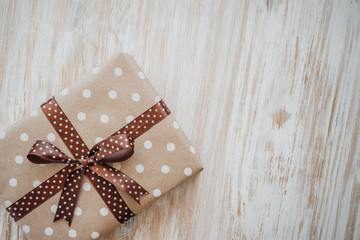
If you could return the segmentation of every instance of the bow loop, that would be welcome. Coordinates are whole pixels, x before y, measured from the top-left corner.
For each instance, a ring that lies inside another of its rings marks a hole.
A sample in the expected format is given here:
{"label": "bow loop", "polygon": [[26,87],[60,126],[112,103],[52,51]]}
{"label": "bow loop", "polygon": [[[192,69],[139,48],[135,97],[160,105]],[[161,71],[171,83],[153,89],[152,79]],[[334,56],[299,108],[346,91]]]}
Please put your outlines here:
{"label": "bow loop", "polygon": [[125,161],[133,155],[134,151],[134,142],[133,138],[124,134],[119,134],[110,137],[96,144],[90,151],[90,156],[95,156],[98,162],[107,163],[111,163]]}
{"label": "bow loop", "polygon": [[69,157],[54,145],[48,142],[40,140],[37,140],[33,145],[28,154],[27,157],[30,161],[36,164],[40,164],[59,163],[68,163],[75,162],[77,161]]}

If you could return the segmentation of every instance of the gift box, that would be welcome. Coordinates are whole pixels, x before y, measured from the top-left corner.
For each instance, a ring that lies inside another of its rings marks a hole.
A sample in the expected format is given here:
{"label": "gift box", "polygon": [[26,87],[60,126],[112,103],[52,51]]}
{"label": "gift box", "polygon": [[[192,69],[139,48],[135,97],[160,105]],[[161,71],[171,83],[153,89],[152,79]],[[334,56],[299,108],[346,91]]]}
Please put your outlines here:
{"label": "gift box", "polygon": [[200,159],[195,150],[175,119],[134,60],[125,53],[111,59],[95,70],[84,79],[77,82],[37,108],[28,116],[0,133],[0,149],[2,153],[0,173],[0,200],[20,226],[28,239],[97,239],[100,235],[110,232],[122,223],[139,213],[152,202],[165,194],[180,183],[203,170]]}

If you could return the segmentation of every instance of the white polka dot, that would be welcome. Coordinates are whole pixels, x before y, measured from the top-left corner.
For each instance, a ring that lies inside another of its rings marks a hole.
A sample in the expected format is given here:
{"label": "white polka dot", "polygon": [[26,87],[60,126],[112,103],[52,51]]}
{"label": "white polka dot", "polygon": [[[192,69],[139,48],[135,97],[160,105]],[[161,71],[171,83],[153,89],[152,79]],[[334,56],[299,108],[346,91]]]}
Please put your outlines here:
{"label": "white polka dot", "polygon": [[99,233],[98,232],[94,232],[91,234],[91,238],[94,239],[98,239],[99,237]]}
{"label": "white polka dot", "polygon": [[14,160],[16,160],[14,161],[18,164],[22,164],[24,160],[24,158],[22,156],[18,155],[17,155]]}
{"label": "white polka dot", "polygon": [[174,151],[175,149],[175,145],[172,143],[168,143],[167,146],[167,150],[170,151]]}
{"label": "white polka dot", "polygon": [[166,174],[169,173],[170,169],[168,165],[163,165],[161,168],[162,173]]}
{"label": "white polka dot", "polygon": [[77,116],[80,121],[84,121],[86,118],[86,114],[83,112],[79,112]]}
{"label": "white polka dot", "polygon": [[94,67],[96,68],[92,69],[92,73],[94,74],[98,74],[100,69],[99,67]]}
{"label": "white polka dot", "polygon": [[30,115],[33,117],[34,117],[38,115],[38,110],[36,109],[33,111],[32,111]]}
{"label": "white polka dot", "polygon": [[108,214],[108,209],[104,207],[100,209],[100,214],[103,216],[107,216]]}
{"label": "white polka dot", "polygon": [[98,143],[102,141],[103,139],[101,137],[97,137],[95,140],[95,143]]}
{"label": "white polka dot", "polygon": [[57,205],[52,205],[51,208],[51,212],[56,213],[57,209]]}
{"label": "white polka dot", "polygon": [[23,132],[20,136],[20,139],[25,142],[26,141],[28,140],[28,134],[24,133]]}
{"label": "white polka dot", "polygon": [[184,170],[184,174],[187,176],[190,176],[192,173],[192,169],[188,167],[189,168],[185,168]]}
{"label": "white polka dot", "polygon": [[134,120],[134,117],[130,115],[126,117],[127,124],[128,123],[129,123]]}
{"label": "white polka dot", "polygon": [[138,102],[140,99],[140,95],[137,93],[133,93],[132,96],[132,100],[136,102]]}
{"label": "white polka dot", "polygon": [[82,213],[82,209],[80,207],[76,207],[74,213],[76,216],[80,216]]}
{"label": "white polka dot", "polygon": [[194,147],[192,146],[190,146],[190,150],[194,155],[196,152],[196,151]]}
{"label": "white polka dot", "polygon": [[153,190],[153,194],[156,198],[157,197],[161,196],[161,192],[160,189],[157,189]]}
{"label": "white polka dot", "polygon": [[141,79],[145,79],[145,76],[143,72],[141,70],[140,72],[139,70],[138,75]]}
{"label": "white polka dot", "polygon": [[6,200],[4,204],[6,208],[8,207],[13,203],[11,201],[7,200]]}
{"label": "white polka dot", "polygon": [[28,225],[24,225],[23,224],[22,229],[24,233],[29,233],[30,231],[30,227]]}
{"label": "white polka dot", "polygon": [[108,94],[109,98],[114,99],[116,99],[117,95],[117,92],[115,90],[111,90]]}
{"label": "white polka dot", "polygon": [[150,149],[152,146],[152,142],[148,140],[147,139],[144,143],[144,147],[147,149]]}
{"label": "white polka dot", "polygon": [[41,183],[39,180],[36,180],[33,182],[33,186],[34,188],[38,187]]}
{"label": "white polka dot", "polygon": [[104,115],[101,115],[100,119],[102,123],[108,123],[109,119],[109,118],[106,114],[102,114]]}
{"label": "white polka dot", "polygon": [[0,133],[0,139],[4,139],[6,137],[6,133],[7,132],[3,131],[1,132]]}
{"label": "white polka dot", "polygon": [[66,88],[61,91],[61,95],[67,95],[69,93],[69,89],[67,88]]}
{"label": "white polka dot", "polygon": [[121,68],[118,67],[114,69],[114,74],[119,77],[120,76],[121,76],[123,72]]}
{"label": "white polka dot", "polygon": [[70,230],[69,231],[69,235],[71,238],[75,238],[77,235],[77,234],[76,230],[72,229]]}
{"label": "white polka dot", "polygon": [[17,184],[17,180],[14,178],[10,178],[9,181],[9,185],[12,186],[16,186]]}
{"label": "white polka dot", "polygon": [[90,191],[91,189],[91,185],[88,183],[84,183],[82,187],[83,187],[84,191]]}
{"label": "white polka dot", "polygon": [[179,125],[176,120],[175,122],[174,120],[173,125],[173,127],[177,129],[179,129]]}
{"label": "white polka dot", "polygon": [[138,173],[142,173],[144,170],[144,166],[142,164],[138,164],[137,166],[136,164],[136,170]]}
{"label": "white polka dot", "polygon": [[47,227],[45,230],[45,234],[49,236],[51,236],[53,233],[53,229],[51,227]]}
{"label": "white polka dot", "polygon": [[85,89],[85,91],[84,89],[82,93],[83,97],[88,98],[92,97],[91,96],[91,91],[89,89]]}
{"label": "white polka dot", "polygon": [[47,139],[50,141],[54,141],[55,139],[55,135],[53,133],[49,133],[47,136]]}
{"label": "white polka dot", "polygon": [[114,162],[113,167],[119,170],[120,168],[121,170],[121,164],[119,163],[115,163]]}

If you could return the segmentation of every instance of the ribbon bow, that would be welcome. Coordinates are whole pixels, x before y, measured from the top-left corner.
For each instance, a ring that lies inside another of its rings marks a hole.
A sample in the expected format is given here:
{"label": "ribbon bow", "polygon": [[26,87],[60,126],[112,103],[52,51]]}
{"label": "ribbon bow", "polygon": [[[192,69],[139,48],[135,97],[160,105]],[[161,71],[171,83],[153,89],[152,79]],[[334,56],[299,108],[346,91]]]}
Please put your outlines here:
{"label": "ribbon bow", "polygon": [[[74,159],[69,157],[55,146],[45,141],[36,141],[27,156],[30,161],[37,164],[64,163],[69,165],[68,171],[64,171],[66,174],[66,180],[53,180],[53,187],[61,187],[62,192],[55,217],[54,222],[63,218],[71,225],[72,220],[78,197],[84,171],[92,170],[92,171],[128,194],[139,203],[139,196],[149,193],[137,183],[125,174],[105,163],[121,162],[131,157],[134,152],[134,146],[133,139],[124,134],[120,134],[108,138],[97,144],[91,149],[88,157],[79,159]],[[110,194],[110,198],[117,197]],[[134,213],[128,213],[131,217]]]}
{"label": "ribbon bow", "polygon": [[72,222],[81,186],[83,175],[86,175],[116,219],[122,223],[128,220],[134,214],[124,201],[118,192],[117,188],[125,192],[140,205],[140,196],[148,193],[144,188],[124,173],[108,165],[108,163],[121,162],[131,157],[134,152],[134,140],[154,126],[171,113],[164,102],[160,101],[133,120],[128,124],[104,140],[96,144],[89,150],[75,129],[54,98],[53,98],[41,106],[43,111],[54,128],[69,150],[75,158],[69,157],[54,145],[48,142],[39,140],[35,142],[27,156],[30,161],[36,164],[62,163],[68,165],[62,169],[11,205],[7,209],[16,221],[23,217],[57,193],[62,191],[55,215],[54,222],[60,219],[65,219],[69,226]]}

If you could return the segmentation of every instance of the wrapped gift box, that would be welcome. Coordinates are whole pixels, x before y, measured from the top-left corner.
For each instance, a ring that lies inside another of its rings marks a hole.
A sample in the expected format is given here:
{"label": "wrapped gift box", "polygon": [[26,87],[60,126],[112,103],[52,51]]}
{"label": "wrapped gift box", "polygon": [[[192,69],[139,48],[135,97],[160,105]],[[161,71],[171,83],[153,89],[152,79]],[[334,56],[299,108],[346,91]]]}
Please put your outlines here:
{"label": "wrapped gift box", "polygon": [[[58,94],[55,98],[87,146],[90,148],[126,125],[142,113],[161,100],[152,86],[134,60],[128,55],[122,54],[111,59],[90,75]],[[201,162],[194,148],[179,126],[172,113],[160,122],[135,140],[135,152],[128,160],[110,165],[122,171],[133,179],[150,193],[140,197],[140,205],[122,191],[118,191],[130,209],[137,214],[144,208],[182,182],[198,173],[202,170]],[[66,154],[73,157],[39,106],[27,117],[0,133],[0,149],[2,153],[0,173],[0,201],[8,207],[31,190],[63,168],[65,164],[34,164],[27,159],[27,154],[36,140],[44,140],[53,144]],[[84,176],[71,227],[63,219],[53,222],[61,192],[52,197],[22,218],[16,222],[23,230],[28,239],[94,239],[115,229],[120,224],[110,212],[88,178]]]}

